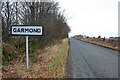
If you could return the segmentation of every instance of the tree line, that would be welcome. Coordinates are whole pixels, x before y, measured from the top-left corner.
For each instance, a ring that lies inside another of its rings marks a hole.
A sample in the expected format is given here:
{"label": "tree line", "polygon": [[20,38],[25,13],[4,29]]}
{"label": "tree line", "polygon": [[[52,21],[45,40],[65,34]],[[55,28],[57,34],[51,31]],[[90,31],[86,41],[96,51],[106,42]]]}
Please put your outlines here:
{"label": "tree line", "polygon": [[3,41],[7,41],[11,37],[10,32],[11,25],[42,25],[44,29],[43,36],[39,37],[41,41],[42,40],[49,40],[54,39],[67,37],[70,30],[69,26],[67,24],[67,20],[63,13],[59,9],[59,3],[57,2],[2,2],[1,5],[2,10],[1,8],[2,20],[2,35]]}
{"label": "tree line", "polygon": [[[3,50],[3,62],[11,60],[11,59],[14,55],[13,52],[9,51],[10,50],[15,49],[17,51],[21,53],[25,53],[25,36],[13,36],[10,34],[11,26],[14,25],[42,25],[43,27],[43,35],[41,36],[30,36],[29,39],[29,52],[32,53],[35,49],[36,48],[44,47],[44,46],[49,44],[52,43],[53,40],[60,39],[68,37],[68,33],[70,32],[70,29],[68,25],[67,24],[67,18],[64,16],[63,11],[60,11],[59,4],[58,2],[53,2],[55,1],[49,2],[12,2],[2,1],[1,3],[0,1],[1,9],[1,15],[2,21],[1,19],[2,27],[2,32]],[[12,46],[12,49],[11,48]]]}

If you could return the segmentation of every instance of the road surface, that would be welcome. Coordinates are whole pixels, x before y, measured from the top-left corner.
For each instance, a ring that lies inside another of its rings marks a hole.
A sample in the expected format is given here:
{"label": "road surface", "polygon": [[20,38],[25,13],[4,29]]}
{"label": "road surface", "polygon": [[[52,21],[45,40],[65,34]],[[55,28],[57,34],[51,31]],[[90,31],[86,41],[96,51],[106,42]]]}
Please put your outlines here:
{"label": "road surface", "polygon": [[81,41],[71,38],[70,41],[70,46],[68,58],[67,71],[67,77],[70,78],[118,78],[118,52],[113,50],[102,47],[92,44]]}

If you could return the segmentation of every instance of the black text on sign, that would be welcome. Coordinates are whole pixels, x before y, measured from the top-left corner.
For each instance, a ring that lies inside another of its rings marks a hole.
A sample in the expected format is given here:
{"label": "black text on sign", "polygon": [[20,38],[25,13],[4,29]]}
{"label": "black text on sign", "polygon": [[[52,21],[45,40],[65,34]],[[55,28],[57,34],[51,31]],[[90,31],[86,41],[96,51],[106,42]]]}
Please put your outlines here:
{"label": "black text on sign", "polygon": [[10,31],[12,31],[12,35],[42,35],[42,26],[12,26],[12,30]]}

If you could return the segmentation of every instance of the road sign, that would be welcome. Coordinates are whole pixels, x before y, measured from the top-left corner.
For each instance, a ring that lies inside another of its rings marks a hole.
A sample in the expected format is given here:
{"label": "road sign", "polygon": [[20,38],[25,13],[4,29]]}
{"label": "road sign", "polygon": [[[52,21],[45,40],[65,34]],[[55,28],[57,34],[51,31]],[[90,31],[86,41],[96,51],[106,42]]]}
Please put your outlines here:
{"label": "road sign", "polygon": [[22,25],[18,26],[12,26],[11,29],[11,34],[14,35],[22,35],[26,36],[26,66],[27,72],[29,69],[29,67],[28,58],[29,60],[28,55],[28,44],[29,40],[28,42],[28,36],[32,35],[33,36],[38,35],[42,35],[42,26],[27,26]]}
{"label": "road sign", "polygon": [[12,27],[11,34],[14,35],[23,35],[27,36],[34,35],[42,35],[42,26],[12,26],[11,29]]}

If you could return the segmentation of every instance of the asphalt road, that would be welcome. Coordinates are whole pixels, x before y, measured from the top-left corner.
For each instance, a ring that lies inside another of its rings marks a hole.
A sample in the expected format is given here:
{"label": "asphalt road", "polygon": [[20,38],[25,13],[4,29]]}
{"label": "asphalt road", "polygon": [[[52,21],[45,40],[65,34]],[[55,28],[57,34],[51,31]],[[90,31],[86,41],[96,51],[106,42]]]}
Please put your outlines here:
{"label": "asphalt road", "polygon": [[118,78],[118,52],[113,50],[102,47],[92,44],[81,41],[71,38],[70,41],[70,46],[68,58],[67,71],[67,77],[70,78]]}

